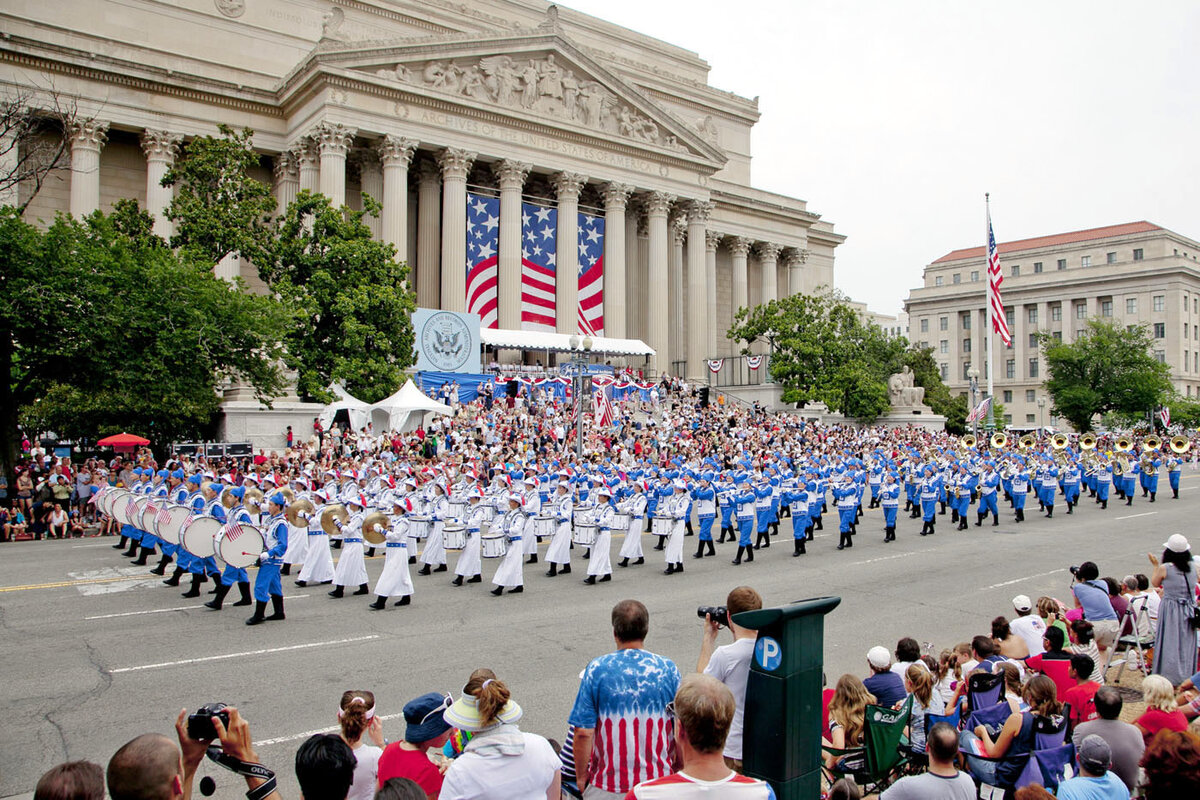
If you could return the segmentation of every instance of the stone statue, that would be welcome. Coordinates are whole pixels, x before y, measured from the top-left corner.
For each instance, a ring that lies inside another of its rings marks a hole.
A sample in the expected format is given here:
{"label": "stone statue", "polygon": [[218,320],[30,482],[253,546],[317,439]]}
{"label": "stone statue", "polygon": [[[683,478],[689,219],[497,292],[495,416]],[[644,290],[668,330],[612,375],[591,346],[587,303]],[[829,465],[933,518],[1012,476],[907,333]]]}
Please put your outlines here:
{"label": "stone statue", "polygon": [[915,385],[914,374],[909,366],[905,365],[900,373],[892,374],[888,379],[889,397],[892,406],[898,408],[923,408],[925,388]]}
{"label": "stone statue", "polygon": [[330,11],[323,16],[321,38],[324,39],[332,39],[342,41],[346,40],[347,36],[341,30],[345,20],[345,16],[344,11],[335,5]]}

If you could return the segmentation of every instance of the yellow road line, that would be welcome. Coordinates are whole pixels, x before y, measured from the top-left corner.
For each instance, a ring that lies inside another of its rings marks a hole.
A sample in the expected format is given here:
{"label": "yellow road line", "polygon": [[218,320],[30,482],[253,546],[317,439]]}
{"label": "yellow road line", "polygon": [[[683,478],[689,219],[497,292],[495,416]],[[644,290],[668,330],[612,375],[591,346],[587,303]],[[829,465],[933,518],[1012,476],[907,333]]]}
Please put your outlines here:
{"label": "yellow road line", "polygon": [[88,579],[16,586],[0,587],[0,593],[29,590],[69,587],[114,582],[140,580],[157,577],[152,575],[148,574],[140,576],[121,576],[108,578]]}

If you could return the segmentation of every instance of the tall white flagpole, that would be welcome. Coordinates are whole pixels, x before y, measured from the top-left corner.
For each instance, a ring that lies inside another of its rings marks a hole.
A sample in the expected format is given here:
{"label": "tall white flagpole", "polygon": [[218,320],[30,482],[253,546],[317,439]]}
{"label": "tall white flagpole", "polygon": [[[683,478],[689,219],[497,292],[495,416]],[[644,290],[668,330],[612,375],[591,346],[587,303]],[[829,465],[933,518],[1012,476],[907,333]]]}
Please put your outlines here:
{"label": "tall white flagpole", "polygon": [[993,291],[993,277],[990,270],[990,244],[992,234],[990,220],[990,193],[985,193],[986,222],[985,227],[985,272],[987,276],[985,295],[987,310],[986,334],[987,382],[987,396],[992,399],[987,408],[987,419],[985,427],[989,434],[995,430],[994,407],[994,385],[993,340],[994,328],[992,295]]}

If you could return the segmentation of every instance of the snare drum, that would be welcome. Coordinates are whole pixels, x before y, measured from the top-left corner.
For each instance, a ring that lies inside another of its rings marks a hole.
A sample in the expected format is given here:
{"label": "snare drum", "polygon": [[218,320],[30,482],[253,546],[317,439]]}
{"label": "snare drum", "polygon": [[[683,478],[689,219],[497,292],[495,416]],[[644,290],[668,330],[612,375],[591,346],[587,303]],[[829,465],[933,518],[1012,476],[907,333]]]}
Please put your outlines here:
{"label": "snare drum", "polygon": [[624,513],[614,513],[613,520],[611,527],[614,530],[627,531],[631,521],[631,515]]}
{"label": "snare drum", "polygon": [[256,526],[247,523],[231,522],[222,528],[217,547],[218,554],[225,563],[234,568],[244,569],[253,565],[265,548],[265,539],[262,533]]}
{"label": "snare drum", "polygon": [[499,531],[495,532],[489,532],[481,536],[481,556],[484,558],[501,558],[505,556],[507,552],[508,544],[507,539],[503,533]]}
{"label": "snare drum", "polygon": [[554,535],[557,525],[557,518],[550,516],[540,516],[535,518],[535,528],[537,537],[550,537]]}
{"label": "snare drum", "polygon": [[461,550],[465,548],[467,537],[465,525],[453,523],[448,523],[443,526],[444,546],[445,550]]}
{"label": "snare drum", "polygon": [[495,507],[492,505],[481,502],[479,507],[483,509],[483,519],[489,523],[494,520],[497,514]]}
{"label": "snare drum", "polygon": [[586,547],[592,546],[595,542],[597,534],[597,525],[588,523],[586,524],[577,524],[574,531],[573,540],[575,544]]}
{"label": "snare drum", "polygon": [[466,500],[456,499],[448,501],[448,517],[460,520],[464,518],[467,512],[468,504]]}
{"label": "snare drum", "polygon": [[409,538],[416,540],[421,540],[427,538],[430,532],[431,524],[431,518],[427,516],[413,516],[409,517],[410,523]]}
{"label": "snare drum", "polygon": [[652,534],[660,536],[670,536],[674,520],[666,517],[655,517],[652,522]]}
{"label": "snare drum", "polygon": [[222,524],[213,517],[192,517],[181,527],[180,542],[186,550],[199,558],[206,558],[215,555],[215,539],[222,529]]}

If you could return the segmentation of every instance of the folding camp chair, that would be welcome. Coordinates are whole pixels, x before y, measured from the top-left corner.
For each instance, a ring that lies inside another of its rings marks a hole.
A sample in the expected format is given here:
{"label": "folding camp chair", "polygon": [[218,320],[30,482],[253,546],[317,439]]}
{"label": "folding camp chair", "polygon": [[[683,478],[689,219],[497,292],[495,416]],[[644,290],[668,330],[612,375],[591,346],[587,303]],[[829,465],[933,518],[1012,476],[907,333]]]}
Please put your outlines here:
{"label": "folding camp chair", "polygon": [[896,779],[909,762],[908,739],[903,732],[910,721],[912,701],[911,696],[899,710],[868,704],[865,715],[864,745],[858,748],[838,749],[823,746],[822,751],[846,760],[846,769],[821,767],[825,777],[831,784],[842,777],[851,776],[863,790],[863,794],[880,793]]}
{"label": "folding camp chair", "polygon": [[1127,655],[1121,661],[1116,681],[1119,683],[1128,664],[1128,654],[1136,649],[1138,656],[1138,669],[1144,676],[1150,673],[1145,650],[1153,647],[1156,639],[1153,626],[1149,624],[1149,614],[1146,598],[1135,598],[1129,604],[1129,608],[1122,619],[1120,629],[1123,633],[1108,650],[1102,672],[1104,682],[1108,683],[1108,671],[1116,654],[1121,651]]}
{"label": "folding camp chair", "polygon": [[981,709],[991,707],[1004,698],[1004,675],[987,672],[974,672],[967,677],[967,710],[968,716]]}

